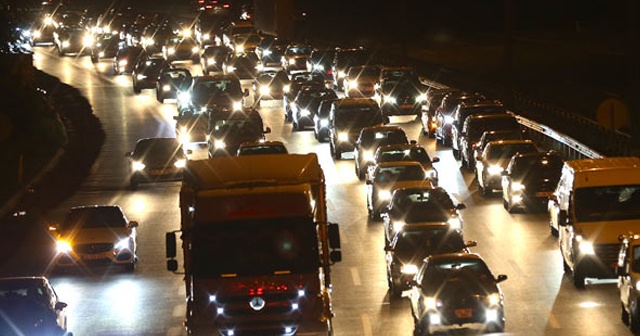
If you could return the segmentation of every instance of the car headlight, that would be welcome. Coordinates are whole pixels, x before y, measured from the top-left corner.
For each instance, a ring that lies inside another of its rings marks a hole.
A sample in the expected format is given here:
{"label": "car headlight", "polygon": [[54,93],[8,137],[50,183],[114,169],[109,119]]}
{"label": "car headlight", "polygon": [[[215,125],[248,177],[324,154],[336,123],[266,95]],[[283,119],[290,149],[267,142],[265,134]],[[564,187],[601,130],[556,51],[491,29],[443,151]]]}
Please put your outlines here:
{"label": "car headlight", "polygon": [[261,95],[268,95],[270,92],[270,87],[266,85],[262,85],[259,90]]}
{"label": "car headlight", "polygon": [[290,92],[290,85],[286,84],[288,85],[283,85],[283,92],[287,93]]}
{"label": "car headlight", "polygon": [[350,81],[348,84],[349,89],[357,89],[358,87],[358,83],[354,81]]}
{"label": "car headlight", "polygon": [[301,109],[300,111],[300,115],[304,117],[308,117],[310,115],[310,111],[307,109]]}
{"label": "car headlight", "polygon": [[215,140],[214,143],[214,147],[217,149],[222,149],[226,148],[226,143],[222,140]]}
{"label": "car headlight", "polygon": [[384,95],[386,96],[383,96],[383,103],[388,104],[396,104],[396,98],[388,95]]}
{"label": "car headlight", "polygon": [[120,60],[118,63],[119,66],[125,66],[129,63],[128,62],[125,58],[125,60]]}
{"label": "car headlight", "polygon": [[147,78],[147,76],[142,74],[139,74],[136,76],[137,80],[142,80],[146,78]]}
{"label": "car headlight", "polygon": [[227,72],[234,72],[236,68],[233,66],[227,66]]}
{"label": "car headlight", "polygon": [[[179,134],[179,141],[183,144],[190,142],[191,138],[190,139],[190,134],[185,130]],[[180,168],[182,168],[181,166]]]}
{"label": "car headlight", "polygon": [[155,41],[151,38],[147,38],[143,40],[144,45],[146,46],[150,46],[155,44]]}
{"label": "car headlight", "polygon": [[452,217],[447,221],[451,229],[461,229],[462,227],[462,223],[459,217]]}
{"label": "car headlight", "polygon": [[346,75],[347,74],[343,71],[338,71],[337,76],[338,74],[338,78],[344,78]]}
{"label": "car headlight", "polygon": [[340,132],[342,133],[338,133],[338,141],[343,142],[347,142],[349,139],[348,133],[344,132]]}
{"label": "car headlight", "polygon": [[202,34],[202,39],[205,40],[209,40],[210,38],[210,34],[204,34],[203,36]]}
{"label": "car headlight", "polygon": [[421,94],[416,97],[416,102],[423,102],[427,100],[426,94]]}
{"label": "car headlight", "polygon": [[442,306],[442,302],[439,300],[433,297],[425,297],[424,300],[424,305],[427,310],[434,310]]}
{"label": "car headlight", "polygon": [[504,167],[496,165],[492,165],[487,168],[487,172],[491,175],[498,175],[502,173]]}
{"label": "car headlight", "polygon": [[63,41],[62,44],[63,47],[66,48],[70,46],[70,42],[68,41]]}
{"label": "car headlight", "polygon": [[208,58],[207,60],[207,64],[210,65],[215,65],[216,63],[216,62],[215,58]]}
{"label": "car headlight", "polygon": [[402,230],[405,225],[405,222],[403,221],[394,221],[392,224],[394,233],[395,232],[398,232]]}
{"label": "car headlight", "polygon": [[291,58],[288,60],[288,64],[291,65],[295,65],[296,62],[294,58]]}
{"label": "car headlight", "polygon": [[131,248],[130,247],[130,238],[124,238],[126,239],[122,239],[116,244],[115,244],[114,248],[118,250],[127,249]]}
{"label": "car headlight", "polygon": [[328,127],[329,125],[329,121],[326,119],[320,119],[320,126],[323,127]]}
{"label": "car headlight", "polygon": [[69,242],[60,240],[59,240],[57,241],[56,242],[56,248],[58,253],[68,253],[72,251],[72,247]]}
{"label": "car headlight", "polygon": [[191,32],[190,29],[185,29],[182,31],[182,35],[186,37],[187,37],[191,36]]}
{"label": "car headlight", "polygon": [[188,128],[185,126],[180,126],[179,131],[181,133],[186,133],[188,132]]}
{"label": "car headlight", "polygon": [[517,192],[526,190],[525,189],[525,185],[521,184],[523,183],[513,182],[511,186],[512,191]]}
{"label": "car headlight", "polygon": [[444,123],[447,124],[452,124],[454,122],[454,118],[451,116],[445,116],[444,119]]}
{"label": "car headlight", "polygon": [[186,159],[181,159],[177,160],[174,164],[175,167],[180,168],[184,168],[186,165]]}
{"label": "car headlight", "polygon": [[263,56],[268,56],[272,54],[272,51],[270,50],[264,50],[262,53]]}
{"label": "car headlight", "polygon": [[499,304],[500,304],[501,300],[499,293],[493,293],[487,296],[487,302],[489,305],[490,306],[495,306]]}
{"label": "car headlight", "polygon": [[391,192],[388,190],[382,190],[378,191],[378,199],[384,201],[388,201],[391,197]]}
{"label": "car headlight", "polygon": [[237,45],[235,48],[236,53],[240,53],[244,52],[244,46],[242,45]]}
{"label": "car headlight", "polygon": [[169,85],[163,85],[162,88],[163,91],[167,92],[171,90],[171,86]]}
{"label": "car headlight", "polygon": [[189,103],[191,99],[191,97],[189,93],[187,92],[181,92],[178,96],[178,100],[181,105],[185,105]]}
{"label": "car headlight", "polygon": [[133,161],[132,165],[132,169],[135,171],[139,171],[144,169],[145,168],[145,164],[139,161]]}
{"label": "car headlight", "polygon": [[595,254],[594,248],[592,243],[585,240],[583,238],[581,235],[577,235],[575,239],[579,244],[579,249],[582,254],[591,255]]}
{"label": "car headlight", "polygon": [[406,264],[400,267],[402,268],[400,269],[401,273],[409,275],[414,275],[418,272],[418,268],[416,265],[410,264]]}
{"label": "car headlight", "polygon": [[242,102],[238,102],[240,101],[236,102],[233,102],[233,110],[236,111],[242,110]]}
{"label": "car headlight", "polygon": [[254,68],[259,71],[262,71],[264,68],[265,67],[261,64],[257,64]]}
{"label": "car headlight", "polygon": [[102,51],[98,53],[98,56],[101,58],[105,57],[105,52]]}
{"label": "car headlight", "polygon": [[200,49],[198,46],[194,46],[194,48],[193,46],[191,50],[192,52],[193,53],[198,53]]}
{"label": "car headlight", "polygon": [[175,48],[171,47],[169,48],[168,48],[167,52],[170,56],[171,55],[175,53]]}
{"label": "car headlight", "polygon": [[363,160],[366,162],[372,162],[374,159],[374,153],[371,151],[366,150],[364,151],[363,152]]}
{"label": "car headlight", "polygon": [[41,37],[41,32],[36,30],[32,32],[32,36],[35,38],[37,38]]}

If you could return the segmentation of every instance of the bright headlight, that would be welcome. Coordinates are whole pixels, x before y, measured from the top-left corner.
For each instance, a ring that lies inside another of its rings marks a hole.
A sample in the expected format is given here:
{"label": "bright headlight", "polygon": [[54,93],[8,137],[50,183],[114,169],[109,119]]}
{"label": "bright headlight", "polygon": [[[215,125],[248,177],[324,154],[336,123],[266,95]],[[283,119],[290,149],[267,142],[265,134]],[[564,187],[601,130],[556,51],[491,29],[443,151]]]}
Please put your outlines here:
{"label": "bright headlight", "polygon": [[222,149],[226,148],[226,143],[222,140],[215,140],[214,143],[214,147],[217,149]]}
{"label": "bright headlight", "polygon": [[426,309],[429,310],[434,310],[438,308],[438,307],[442,305],[441,301],[433,297],[425,297],[424,300],[424,304]]}
{"label": "bright headlight", "polygon": [[445,116],[444,119],[444,123],[447,124],[452,124],[454,120],[455,119],[451,116]]}
{"label": "bright headlight", "polygon": [[402,230],[405,225],[405,222],[401,221],[395,221],[392,223],[394,232],[398,232]]}
{"label": "bright headlight", "polygon": [[227,72],[234,72],[236,68],[233,66],[227,66]]}
{"label": "bright headlight", "polygon": [[348,84],[349,89],[357,89],[358,87],[358,83],[353,81],[350,81]]}
{"label": "bright headlight", "polygon": [[185,29],[182,31],[182,35],[186,37],[187,37],[191,35],[191,33],[190,29]]}
{"label": "bright headlight", "polygon": [[101,58],[105,57],[105,52],[102,51],[98,53],[98,56]]}
{"label": "bright headlight", "polygon": [[487,168],[487,172],[491,175],[498,175],[502,173],[503,169],[503,167],[496,165],[492,165]]}
{"label": "bright headlight", "polygon": [[139,80],[142,80],[146,78],[148,76],[141,74],[139,74],[135,77]]}
{"label": "bright headlight", "polygon": [[330,122],[326,119],[321,119],[320,122],[320,126],[323,127],[328,127],[329,123]]}
{"label": "bright headlight", "polygon": [[338,141],[345,142],[349,140],[348,133],[344,132],[340,132],[342,133],[338,133]]}
{"label": "bright headlight", "polygon": [[184,144],[190,142],[190,135],[187,131],[180,133],[179,137],[179,141]]}
{"label": "bright headlight", "polygon": [[208,58],[207,60],[207,64],[210,65],[215,65],[216,63],[215,59],[213,58]]}
{"label": "bright headlight", "polygon": [[179,129],[180,133],[184,133],[188,132],[188,130],[186,126],[181,126]]}
{"label": "bright headlight", "polygon": [[51,25],[53,23],[53,19],[51,17],[48,17],[44,18],[44,21],[45,25]]}
{"label": "bright headlight", "polygon": [[261,71],[265,68],[264,67],[262,64],[257,64],[255,67],[256,70]]}
{"label": "bright headlight", "polygon": [[192,52],[193,53],[197,53],[199,51],[199,47],[198,46],[194,46],[194,48],[193,46],[191,50]]}
{"label": "bright headlight", "polygon": [[421,94],[416,97],[416,102],[423,102],[427,100],[426,94]]}
{"label": "bright headlight", "polygon": [[70,243],[65,241],[59,240],[60,241],[56,241],[56,248],[58,253],[68,253],[72,251],[72,247],[71,247]]}
{"label": "bright headlight", "polygon": [[186,159],[179,159],[181,160],[177,160],[174,164],[175,167],[180,168],[184,168],[186,165]]}
{"label": "bright headlight", "polygon": [[291,65],[295,65],[296,62],[294,58],[291,58],[288,60],[288,64]]}
{"label": "bright headlight", "polygon": [[235,48],[236,52],[239,53],[240,53],[244,52],[244,46],[242,45],[237,45]]}
{"label": "bright headlight", "polygon": [[391,198],[391,194],[389,190],[381,190],[379,191],[378,192],[378,198],[379,200],[386,201],[390,199]]}
{"label": "bright headlight", "polygon": [[461,220],[457,217],[453,217],[448,220],[448,222],[449,226],[454,229],[460,229],[462,228],[462,224]]}
{"label": "bright headlight", "polygon": [[146,46],[150,46],[155,44],[155,41],[151,38],[144,38],[143,40],[143,44]]}
{"label": "bright headlight", "polygon": [[169,49],[168,47],[167,53],[171,55],[175,53],[175,48],[171,47]]}
{"label": "bright headlight", "polygon": [[178,96],[178,100],[181,105],[185,105],[189,103],[191,99],[191,97],[189,93],[185,92],[181,92]]}
{"label": "bright headlight", "polygon": [[512,191],[524,191],[525,189],[525,185],[522,184],[517,182],[513,182],[511,186]]}
{"label": "bright headlight", "polygon": [[385,95],[383,98],[383,102],[386,104],[396,104],[396,98],[388,95]]}
{"label": "bright headlight", "polygon": [[262,52],[263,56],[268,56],[272,54],[272,51],[270,50],[265,50]]}
{"label": "bright headlight", "polygon": [[162,90],[166,92],[171,90],[171,89],[170,85],[163,85]]}
{"label": "bright headlight", "polygon": [[242,110],[242,102],[233,102],[233,110],[235,111]]}
{"label": "bright headlight", "polygon": [[128,249],[130,246],[130,239],[128,238],[126,238],[121,240],[114,246],[116,250]]}
{"label": "bright headlight", "polygon": [[128,61],[126,60],[120,60],[118,63],[119,66],[126,66],[128,63]]}
{"label": "bright headlight", "polygon": [[39,38],[41,36],[41,32],[36,30],[32,32],[33,37],[35,38]]}
{"label": "bright headlight", "polygon": [[210,38],[210,34],[204,34],[203,36],[202,34],[202,39],[205,40],[209,40]]}
{"label": "bright headlight", "polygon": [[62,44],[63,47],[66,48],[70,46],[70,42],[68,41],[63,41]]}
{"label": "bright headlight", "polygon": [[501,301],[500,296],[498,293],[493,293],[487,296],[487,301],[489,305],[490,306],[494,306],[498,305]]}
{"label": "bright headlight", "polygon": [[300,114],[301,116],[306,117],[310,115],[310,111],[307,109],[301,109]]}
{"label": "bright headlight", "polygon": [[342,78],[346,76],[346,73],[343,71],[338,71],[338,78]]}
{"label": "bright headlight", "polygon": [[363,160],[367,162],[370,162],[374,160],[374,153],[371,151],[365,150],[367,151],[363,151]]}
{"label": "bright headlight", "polygon": [[410,264],[406,264],[401,267],[401,273],[410,275],[414,275],[418,272],[418,268],[416,265]]}
{"label": "bright headlight", "polygon": [[594,248],[592,243],[587,241],[583,241],[585,240],[581,241],[580,240],[579,247],[580,251],[582,254],[591,255],[595,254]]}
{"label": "bright headlight", "polygon": [[139,161],[134,161],[132,164],[132,169],[135,171],[139,171],[144,169],[145,168],[145,164]]}
{"label": "bright headlight", "polygon": [[321,64],[314,64],[313,66],[313,70],[319,71],[323,71],[324,70],[324,66]]}
{"label": "bright headlight", "polygon": [[283,85],[283,92],[287,93],[290,92],[290,85]]}
{"label": "bright headlight", "polygon": [[270,87],[266,85],[262,85],[259,90],[261,95],[269,95],[270,91]]}

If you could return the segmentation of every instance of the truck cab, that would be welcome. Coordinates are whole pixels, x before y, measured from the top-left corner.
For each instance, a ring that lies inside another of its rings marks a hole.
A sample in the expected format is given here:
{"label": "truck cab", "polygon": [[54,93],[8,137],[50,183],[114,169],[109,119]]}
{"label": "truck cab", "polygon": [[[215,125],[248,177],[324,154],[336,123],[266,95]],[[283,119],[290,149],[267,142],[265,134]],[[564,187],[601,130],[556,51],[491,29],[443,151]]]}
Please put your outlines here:
{"label": "truck cab", "polygon": [[621,303],[621,318],[623,322],[628,325],[634,334],[640,333],[640,252],[640,234],[629,234],[626,236],[620,235],[621,245],[618,257],[617,271],[618,279],[618,285]]}

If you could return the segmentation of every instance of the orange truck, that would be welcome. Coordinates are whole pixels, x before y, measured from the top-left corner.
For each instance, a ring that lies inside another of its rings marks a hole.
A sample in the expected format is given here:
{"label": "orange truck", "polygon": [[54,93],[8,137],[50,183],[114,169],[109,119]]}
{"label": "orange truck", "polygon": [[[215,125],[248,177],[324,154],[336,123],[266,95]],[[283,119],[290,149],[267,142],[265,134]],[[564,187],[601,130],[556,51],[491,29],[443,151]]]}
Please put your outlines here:
{"label": "orange truck", "polygon": [[[190,334],[238,336],[245,335],[333,335],[330,266],[341,259],[339,228],[337,223],[328,223],[324,174],[316,155],[275,154],[269,155],[212,158],[187,162],[180,194],[181,224],[180,229],[166,234],[167,269],[176,273],[178,269],[178,252],[182,253],[186,296],[186,311],[185,326]],[[176,236],[178,232],[182,241],[181,251],[177,250]]]}

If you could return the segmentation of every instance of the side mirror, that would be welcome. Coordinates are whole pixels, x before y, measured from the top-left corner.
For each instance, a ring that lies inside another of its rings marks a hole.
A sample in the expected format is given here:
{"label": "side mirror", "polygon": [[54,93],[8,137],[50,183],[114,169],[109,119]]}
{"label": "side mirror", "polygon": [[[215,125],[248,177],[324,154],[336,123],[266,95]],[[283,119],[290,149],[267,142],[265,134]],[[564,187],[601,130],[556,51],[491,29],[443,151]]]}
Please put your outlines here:
{"label": "side mirror", "polygon": [[436,163],[441,161],[440,160],[439,157],[433,157],[431,161],[432,163]]}
{"label": "side mirror", "polygon": [[132,228],[138,227],[139,225],[140,224],[136,221],[130,221],[129,223],[129,227]]}
{"label": "side mirror", "polygon": [[476,247],[477,245],[477,241],[470,240],[466,242],[465,243],[465,247]]}
{"label": "side mirror", "polygon": [[339,228],[339,225],[334,223],[328,223],[328,228],[327,226],[329,242],[329,247],[332,249],[340,249],[341,247]]}
{"label": "side mirror", "polygon": [[270,132],[272,131],[270,127],[266,127],[266,128],[263,133],[266,134],[272,133]]}
{"label": "side mirror", "polygon": [[467,204],[462,203],[458,203],[455,208],[458,210],[462,210],[467,208],[466,205]]}
{"label": "side mirror", "polygon": [[189,155],[193,154],[193,150],[189,149],[187,149],[185,153],[188,155]]}
{"label": "side mirror", "polygon": [[342,261],[342,256],[341,251],[331,251],[329,256],[332,263],[334,263]]}
{"label": "side mirror", "polygon": [[496,280],[496,283],[502,282],[508,279],[507,275],[501,274],[500,276],[499,274]]}
{"label": "side mirror", "polygon": [[57,310],[61,310],[67,307],[68,305],[64,302],[56,302],[54,306],[54,309]]}
{"label": "side mirror", "polygon": [[175,258],[176,256],[176,237],[175,232],[167,232],[165,236],[166,254],[166,258]]}

